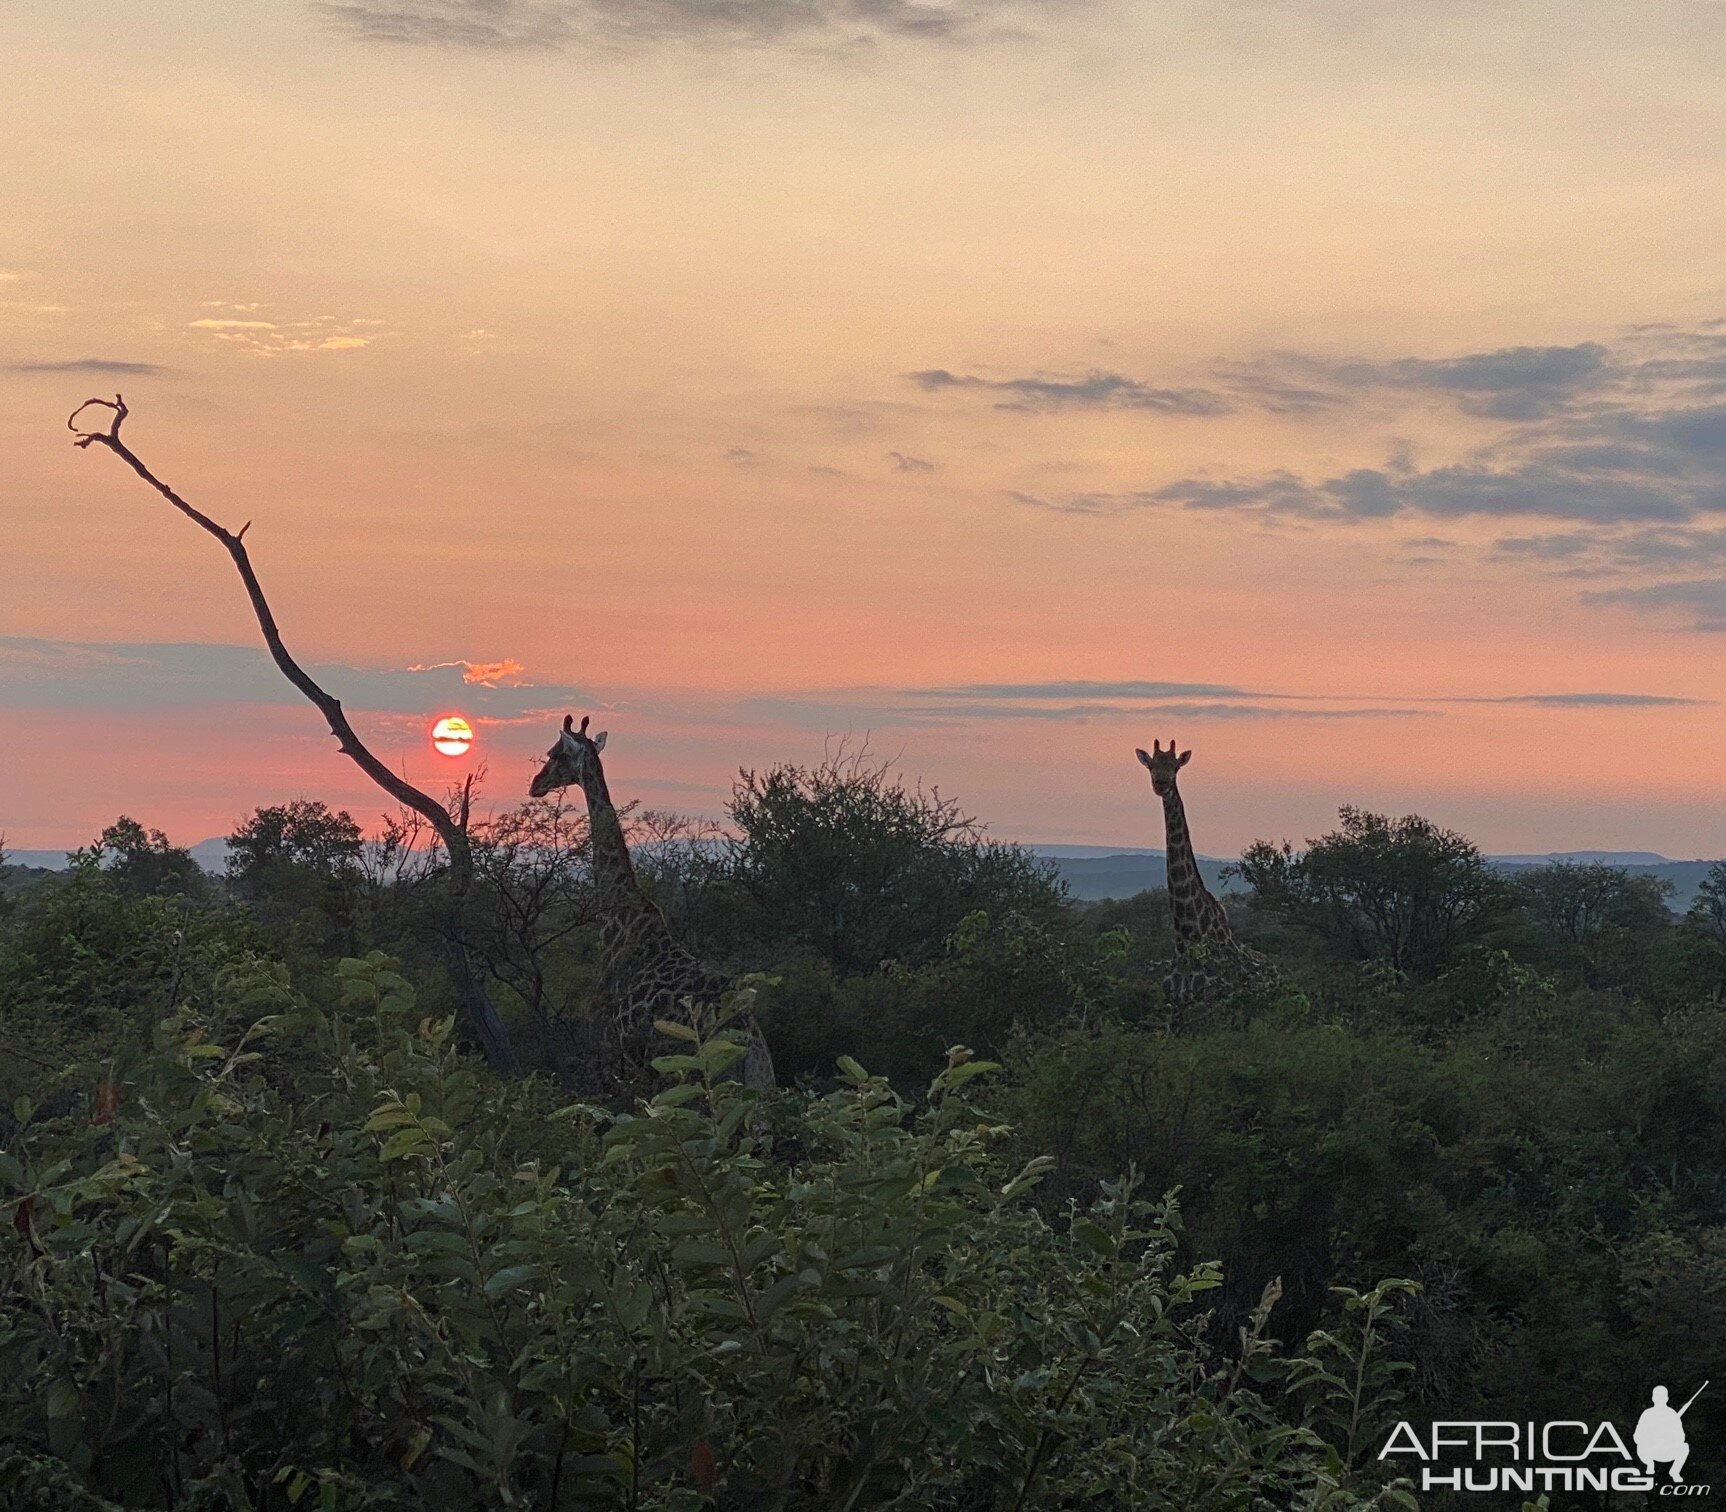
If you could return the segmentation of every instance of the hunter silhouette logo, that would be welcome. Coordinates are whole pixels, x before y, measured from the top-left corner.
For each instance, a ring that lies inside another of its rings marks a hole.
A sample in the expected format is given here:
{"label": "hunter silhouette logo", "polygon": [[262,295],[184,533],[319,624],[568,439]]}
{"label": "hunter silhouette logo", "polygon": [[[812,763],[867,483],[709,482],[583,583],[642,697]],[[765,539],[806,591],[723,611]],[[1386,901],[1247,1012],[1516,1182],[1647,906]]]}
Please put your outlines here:
{"label": "hunter silhouette logo", "polygon": [[1664,1385],[1656,1385],[1651,1392],[1652,1405],[1643,1411],[1637,1423],[1633,1437],[1637,1455],[1650,1476],[1654,1475],[1656,1462],[1669,1462],[1669,1475],[1672,1482],[1682,1482],[1682,1468],[1688,1457],[1689,1449],[1683,1422],[1684,1414],[1710,1382],[1705,1381],[1680,1409],[1674,1410],[1668,1405],[1669,1393]]}
{"label": "hunter silhouette logo", "polygon": [[[1654,1385],[1632,1432],[1627,1436],[1612,1422],[1556,1419],[1545,1422],[1494,1420],[1445,1420],[1432,1422],[1423,1433],[1405,1420],[1396,1424],[1378,1455],[1396,1464],[1404,1455],[1419,1463],[1419,1489],[1464,1492],[1647,1492],[1662,1498],[1710,1495],[1710,1486],[1685,1482],[1682,1472],[1691,1454],[1684,1417],[1710,1383],[1705,1380],[1679,1408],[1672,1407],[1667,1386]],[[1658,1468],[1665,1466],[1664,1485]]]}

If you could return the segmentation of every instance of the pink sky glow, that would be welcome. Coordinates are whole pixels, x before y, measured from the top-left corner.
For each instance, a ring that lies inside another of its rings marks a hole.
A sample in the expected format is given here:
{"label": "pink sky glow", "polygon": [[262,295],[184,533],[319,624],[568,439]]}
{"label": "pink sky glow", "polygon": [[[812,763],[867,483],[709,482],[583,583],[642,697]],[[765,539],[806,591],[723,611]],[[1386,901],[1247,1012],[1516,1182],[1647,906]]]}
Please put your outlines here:
{"label": "pink sky glow", "polygon": [[69,446],[64,416],[89,394],[126,394],[129,442],[190,500],[247,536],[287,637],[391,762],[433,788],[464,768],[430,752],[431,719],[458,711],[475,721],[489,803],[515,802],[566,709],[606,725],[613,791],[652,806],[717,816],[738,767],[818,759],[828,738],[848,734],[959,799],[1005,839],[1161,845],[1136,747],[1172,735],[1197,752],[1185,784],[1200,850],[1320,833],[1343,803],[1429,815],[1499,852],[1599,848],[1726,854],[1719,788],[1726,611],[1726,208],[1717,145],[1726,129],[1726,9],[1648,0],[1630,27],[1616,2],[1173,4],[814,5],[727,31],[710,7],[583,0],[54,4],[20,0],[0,15],[0,302],[0,711],[12,733],[0,786],[0,834],[16,849],[79,845],[123,811],[190,843],[225,831],[256,804],[314,795],[374,817],[380,799],[263,660],[242,590],[221,553],[104,452]]}

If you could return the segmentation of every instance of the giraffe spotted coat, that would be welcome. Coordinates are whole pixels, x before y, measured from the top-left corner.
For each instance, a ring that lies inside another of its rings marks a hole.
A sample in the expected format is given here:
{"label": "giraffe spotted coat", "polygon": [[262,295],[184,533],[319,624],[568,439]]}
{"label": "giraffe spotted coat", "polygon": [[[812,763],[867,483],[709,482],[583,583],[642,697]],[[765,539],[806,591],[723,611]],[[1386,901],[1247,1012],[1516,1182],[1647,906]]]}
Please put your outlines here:
{"label": "giraffe spotted coat", "polygon": [[1154,741],[1152,755],[1138,749],[1137,757],[1149,770],[1154,793],[1162,799],[1165,820],[1167,883],[1174,933],[1174,959],[1162,983],[1177,1014],[1240,989],[1262,988],[1278,981],[1275,968],[1265,956],[1237,940],[1223,904],[1208,890],[1199,871],[1175,774],[1191,759],[1191,751],[1177,755],[1173,741],[1166,752]]}
{"label": "giraffe spotted coat", "polygon": [[[602,920],[602,977],[593,1010],[599,1039],[599,1070],[607,1086],[641,1087],[650,1084],[652,1059],[671,1050],[653,1027],[656,1020],[683,1022],[708,1018],[718,1010],[729,985],[726,978],[678,945],[661,910],[640,888],[620,822],[608,791],[600,757],[607,735],[588,736],[585,717],[578,732],[566,716],[563,731],[529,789],[534,798],[571,786],[581,787],[588,807],[593,877]],[[752,1015],[740,1024],[749,1037],[742,1069],[744,1084],[764,1091],[776,1084],[770,1051]]]}

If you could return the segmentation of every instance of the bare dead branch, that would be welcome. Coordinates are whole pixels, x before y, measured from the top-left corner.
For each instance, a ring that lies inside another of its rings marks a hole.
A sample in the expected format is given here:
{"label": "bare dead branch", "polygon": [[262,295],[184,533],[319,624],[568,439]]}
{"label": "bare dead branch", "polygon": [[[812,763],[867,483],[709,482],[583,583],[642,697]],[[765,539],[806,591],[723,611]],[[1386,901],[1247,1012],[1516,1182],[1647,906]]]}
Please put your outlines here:
{"label": "bare dead branch", "polygon": [[[517,1068],[507,1033],[469,959],[461,909],[472,879],[473,865],[467,830],[474,781],[471,775],[462,792],[455,813],[390,769],[374,755],[355,732],[338,700],[321,687],[288,652],[243,541],[251,520],[236,533],[227,530],[181,497],[172,487],[157,477],[120,436],[130,411],[118,393],[113,400],[89,398],[67,418],[78,448],[100,445],[113,453],[178,511],[219,542],[230,557],[244,585],[270,655],[280,671],[322,714],[341,751],[398,803],[424,817],[439,835],[449,855],[452,898],[451,957],[463,998],[490,1063],[510,1074]],[[106,429],[80,429],[79,417],[92,408],[111,412]]]}

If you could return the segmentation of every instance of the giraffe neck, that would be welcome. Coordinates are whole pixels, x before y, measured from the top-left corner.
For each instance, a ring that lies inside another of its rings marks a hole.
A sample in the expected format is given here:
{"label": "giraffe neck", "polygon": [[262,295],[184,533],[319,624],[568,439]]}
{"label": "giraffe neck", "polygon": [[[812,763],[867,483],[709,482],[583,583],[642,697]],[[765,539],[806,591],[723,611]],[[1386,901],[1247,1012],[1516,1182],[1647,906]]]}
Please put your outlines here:
{"label": "giraffe neck", "polygon": [[1182,801],[1177,789],[1172,787],[1163,797],[1166,834],[1166,861],[1167,883],[1177,935],[1186,935],[1195,929],[1209,895],[1198,869],[1191,842]]}
{"label": "giraffe neck", "polygon": [[596,890],[601,908],[609,914],[618,911],[643,898],[617,812],[611,799],[597,754],[582,765],[581,783],[589,814],[591,860]]}

